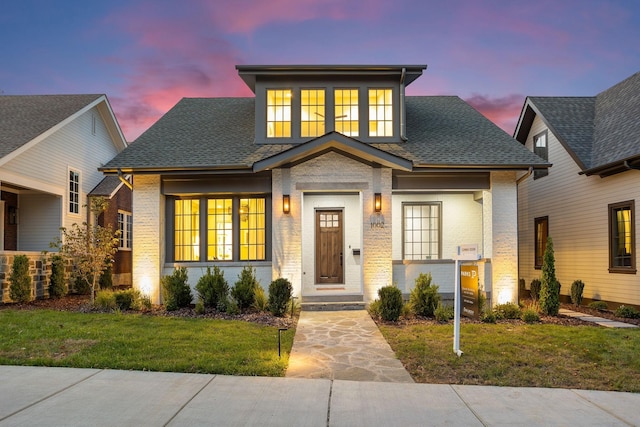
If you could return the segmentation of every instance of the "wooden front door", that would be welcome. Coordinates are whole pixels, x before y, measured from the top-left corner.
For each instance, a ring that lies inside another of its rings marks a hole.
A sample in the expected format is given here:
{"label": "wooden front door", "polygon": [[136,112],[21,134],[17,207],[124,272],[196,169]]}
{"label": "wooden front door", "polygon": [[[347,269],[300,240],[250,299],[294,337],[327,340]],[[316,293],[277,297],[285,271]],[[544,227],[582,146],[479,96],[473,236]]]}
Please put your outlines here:
{"label": "wooden front door", "polygon": [[342,210],[323,210],[321,211],[316,211],[316,234],[316,283],[320,284],[333,283],[343,283],[344,272],[343,263],[343,214]]}

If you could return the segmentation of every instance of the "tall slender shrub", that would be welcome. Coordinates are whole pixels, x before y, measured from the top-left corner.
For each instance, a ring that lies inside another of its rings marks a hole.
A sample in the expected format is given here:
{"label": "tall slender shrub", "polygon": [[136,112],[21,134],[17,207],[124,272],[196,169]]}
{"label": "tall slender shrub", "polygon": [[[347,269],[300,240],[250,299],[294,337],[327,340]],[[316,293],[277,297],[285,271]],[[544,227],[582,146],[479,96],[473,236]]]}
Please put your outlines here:
{"label": "tall slender shrub", "polygon": [[22,303],[28,302],[32,300],[32,280],[29,274],[29,258],[25,255],[16,255],[13,262],[9,279],[11,283],[10,288],[10,297],[12,301]]}
{"label": "tall slender shrub", "polygon": [[540,296],[541,283],[540,279],[533,279],[530,284],[530,290],[531,298],[534,302],[535,301],[539,300]]}
{"label": "tall slender shrub", "polygon": [[560,305],[560,284],[556,278],[555,269],[555,259],[552,238],[548,237],[543,260],[540,296],[540,308],[543,313],[549,315],[556,316],[558,313]]}
{"label": "tall slender shrub", "polygon": [[240,310],[245,310],[252,306],[255,300],[255,290],[259,285],[255,275],[255,270],[250,266],[245,266],[239,275],[237,280],[231,290],[231,295],[235,300]]}
{"label": "tall slender shrub", "polygon": [[575,306],[579,306],[581,303],[583,298],[583,294],[584,288],[585,285],[583,281],[578,279],[573,282],[571,286],[571,298],[572,302]]}
{"label": "tall slender shrub", "polygon": [[163,298],[166,310],[171,311],[177,310],[179,308],[189,306],[192,300],[192,295],[190,287],[187,282],[188,280],[187,271],[185,267],[180,267],[175,269],[172,275],[163,276],[161,280],[163,294]]}
{"label": "tall slender shrub", "polygon": [[436,310],[441,301],[441,297],[439,293],[439,286],[432,283],[432,277],[431,273],[421,273],[415,280],[415,285],[411,292],[409,301],[414,314],[427,317],[433,317]]}
{"label": "tall slender shrub", "polygon": [[276,316],[283,316],[286,310],[292,295],[293,287],[287,278],[279,278],[273,281],[272,281],[269,287],[268,306],[271,313]]}
{"label": "tall slender shrub", "polygon": [[223,300],[227,297],[229,289],[228,284],[224,277],[224,272],[217,266],[213,266],[213,274],[210,267],[208,267],[206,272],[198,281],[195,288],[205,307],[209,307],[216,308],[219,301]]}
{"label": "tall slender shrub", "polygon": [[65,264],[64,258],[59,255],[53,255],[51,258],[51,264],[52,268],[51,273],[49,289],[49,296],[52,298],[59,298],[65,295],[67,291],[64,274]]}

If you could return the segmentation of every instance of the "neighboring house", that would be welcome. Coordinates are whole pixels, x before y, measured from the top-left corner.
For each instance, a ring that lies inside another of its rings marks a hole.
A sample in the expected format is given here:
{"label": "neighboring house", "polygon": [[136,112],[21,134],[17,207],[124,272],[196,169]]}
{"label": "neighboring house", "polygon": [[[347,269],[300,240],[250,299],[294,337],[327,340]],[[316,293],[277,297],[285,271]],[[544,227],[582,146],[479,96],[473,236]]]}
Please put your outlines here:
{"label": "neighboring house", "polygon": [[118,250],[114,255],[114,262],[111,269],[113,286],[131,286],[132,282],[131,273],[132,251],[132,201],[130,177],[107,176],[87,195],[90,197],[105,197],[109,202],[106,211],[100,214],[98,218],[98,225],[105,227],[111,226],[112,230],[119,231],[119,237]]}
{"label": "neighboring house", "polygon": [[[2,95],[0,99],[0,249],[4,256],[0,258],[7,262],[17,253],[27,253],[34,261],[34,268],[39,267],[40,274],[36,274],[35,292],[37,297],[47,297],[46,268],[42,263],[42,251],[50,250],[49,244],[61,235],[60,228],[87,221],[88,215],[86,208],[88,193],[106,177],[97,170],[127,146],[126,142],[107,99],[105,95],[38,95],[22,96]],[[7,273],[3,282],[3,302],[8,299]],[[2,269],[11,268],[3,263]]]}
{"label": "neighboring house", "polygon": [[640,196],[640,72],[595,96],[589,97],[526,97],[514,136],[525,146],[554,165],[547,171],[538,171],[518,185],[519,233],[519,274],[528,287],[532,279],[540,277],[544,250],[548,236],[552,238],[554,246],[556,275],[561,283],[561,295],[569,296],[572,282],[580,278],[585,284],[584,295],[587,300],[603,300],[611,303],[612,308],[620,304],[640,306],[640,283],[637,272],[638,256],[636,245],[640,224],[635,212]]}
{"label": "neighboring house", "polygon": [[532,168],[547,169],[548,163],[529,151],[456,96],[405,97],[405,87],[421,76],[425,65],[359,66],[237,66],[240,76],[255,94],[255,98],[183,99],[141,136],[100,170],[108,174],[133,175],[133,285],[160,302],[159,280],[179,266],[187,267],[192,288],[208,266],[219,265],[232,285],[243,267],[251,264],[264,287],[277,277],[289,278],[300,301],[372,301],[380,287],[396,283],[406,295],[420,272],[430,272],[444,294],[454,293],[454,255],[461,244],[478,244],[481,283],[501,301],[517,300],[517,224],[516,175]]}

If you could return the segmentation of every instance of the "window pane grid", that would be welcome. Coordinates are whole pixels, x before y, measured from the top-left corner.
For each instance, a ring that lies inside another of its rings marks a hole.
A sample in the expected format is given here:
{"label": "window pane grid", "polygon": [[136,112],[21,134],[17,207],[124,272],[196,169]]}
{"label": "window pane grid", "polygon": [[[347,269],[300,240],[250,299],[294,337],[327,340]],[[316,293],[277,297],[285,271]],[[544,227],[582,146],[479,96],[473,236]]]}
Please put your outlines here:
{"label": "window pane grid", "polygon": [[80,194],[79,185],[79,173],[74,171],[69,171],[69,213],[79,213],[79,192]]}
{"label": "window pane grid", "polygon": [[288,89],[281,90],[267,90],[267,138],[284,137],[291,137],[291,102],[292,92]]}
{"label": "window pane grid", "polygon": [[200,205],[197,199],[175,200],[175,232],[174,236],[175,240],[175,261],[199,261],[200,257],[199,250],[199,209]]}
{"label": "window pane grid", "polygon": [[335,107],[335,130],[347,136],[358,136],[359,132],[358,93],[358,89],[337,89],[334,91]]}
{"label": "window pane grid", "polygon": [[392,115],[393,111],[392,106],[392,89],[369,89],[369,136],[393,136],[393,119]]}
{"label": "window pane grid", "polygon": [[232,260],[233,254],[233,226],[232,199],[209,199],[207,203],[207,221],[208,227],[207,246],[207,260]]}
{"label": "window pane grid", "polygon": [[266,214],[265,207],[266,203],[264,198],[245,198],[240,200],[240,240],[239,244],[240,254],[240,260],[262,260],[266,259],[266,247],[265,243],[266,237]]}
{"label": "window pane grid", "polygon": [[311,89],[303,89],[301,92],[301,137],[311,137],[320,136],[325,133],[325,91],[319,89],[315,90]]}
{"label": "window pane grid", "polygon": [[404,258],[411,260],[440,259],[440,204],[411,204],[409,205],[403,205],[404,209]]}

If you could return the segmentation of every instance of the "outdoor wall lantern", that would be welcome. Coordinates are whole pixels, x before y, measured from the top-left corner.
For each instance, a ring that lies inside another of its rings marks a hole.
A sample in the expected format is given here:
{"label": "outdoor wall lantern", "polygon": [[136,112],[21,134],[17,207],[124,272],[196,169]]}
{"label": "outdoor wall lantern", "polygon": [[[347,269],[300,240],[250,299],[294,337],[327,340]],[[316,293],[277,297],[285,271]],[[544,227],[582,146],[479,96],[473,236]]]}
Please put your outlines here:
{"label": "outdoor wall lantern", "polygon": [[377,212],[381,212],[382,208],[382,200],[381,193],[375,193],[374,196],[374,211]]}
{"label": "outdoor wall lantern", "polygon": [[283,195],[283,213],[285,214],[289,214],[290,212],[290,195]]}

